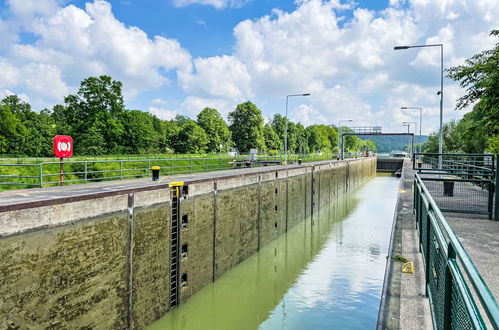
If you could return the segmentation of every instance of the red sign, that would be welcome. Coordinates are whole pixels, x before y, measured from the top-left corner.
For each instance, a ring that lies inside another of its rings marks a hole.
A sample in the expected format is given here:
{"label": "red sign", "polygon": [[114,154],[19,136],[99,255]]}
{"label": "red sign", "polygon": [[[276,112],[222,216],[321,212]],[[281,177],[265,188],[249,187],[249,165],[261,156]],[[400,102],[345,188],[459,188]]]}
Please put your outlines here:
{"label": "red sign", "polygon": [[73,154],[73,141],[71,136],[59,135],[58,135],[54,137],[54,155],[59,158],[67,158],[72,156]]}

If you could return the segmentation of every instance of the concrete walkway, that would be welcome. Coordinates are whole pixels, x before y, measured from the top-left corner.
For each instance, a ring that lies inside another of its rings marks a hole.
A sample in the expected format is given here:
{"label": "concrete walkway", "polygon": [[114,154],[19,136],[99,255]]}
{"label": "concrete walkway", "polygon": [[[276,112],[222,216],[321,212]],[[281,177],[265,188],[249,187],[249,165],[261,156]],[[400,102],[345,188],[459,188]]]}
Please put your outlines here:
{"label": "concrete walkway", "polygon": [[[419,252],[419,245],[415,217],[413,213],[413,198],[412,189],[414,174],[410,160],[405,159],[400,185],[395,218],[395,228],[392,239],[392,249],[389,253],[391,263],[388,267],[387,285],[387,289],[384,293],[378,323],[378,329],[433,329],[428,298],[424,296],[425,291],[424,284],[424,268],[422,258]],[[414,263],[415,274],[401,273],[402,263],[394,259],[398,256],[403,257]]]}
{"label": "concrete walkway", "polygon": [[444,214],[452,228],[457,235],[475,265],[478,269],[482,277],[496,299],[499,300],[499,221],[490,220],[475,216],[466,217],[462,215],[456,216],[454,215],[448,216]]}
{"label": "concrete walkway", "polygon": [[[391,256],[403,256],[414,263],[415,269],[415,274],[409,274],[401,273],[401,263],[391,260],[392,265],[390,281],[384,303],[385,313],[381,310],[378,329],[432,329],[431,313],[428,300],[424,295],[424,269],[419,246],[415,217],[412,211],[413,205],[413,187],[414,173],[411,163],[406,160],[403,170],[396,213],[395,226]],[[444,213],[445,217],[471,258],[496,300],[499,298],[499,221],[488,220],[488,215],[473,215],[457,213]],[[474,186],[467,184],[459,188],[458,193],[466,191],[476,195],[480,194],[480,198],[469,198],[458,194],[451,198],[442,199],[441,182],[437,187],[436,182],[426,181],[431,188],[427,187],[438,204],[445,205],[453,209],[465,209],[469,207],[476,211],[486,209],[485,198],[486,192]],[[473,294],[481,312],[484,311],[472,289]]]}

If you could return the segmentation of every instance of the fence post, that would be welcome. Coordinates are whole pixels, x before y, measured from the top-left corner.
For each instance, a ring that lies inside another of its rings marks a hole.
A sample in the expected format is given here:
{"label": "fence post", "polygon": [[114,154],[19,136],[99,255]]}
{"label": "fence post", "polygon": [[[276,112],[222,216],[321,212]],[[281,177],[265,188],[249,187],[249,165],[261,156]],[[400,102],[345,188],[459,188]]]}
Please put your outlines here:
{"label": "fence post", "polygon": [[[430,248],[430,237],[431,237],[430,233],[431,229],[431,219],[430,214],[433,209],[431,205],[432,204],[429,204],[427,212],[426,223],[426,234],[424,248],[425,270],[425,294],[427,298],[429,295],[428,288],[430,281],[430,252],[429,254]],[[420,233],[420,237],[422,238],[422,230]]]}
{"label": "fence post", "polygon": [[443,323],[443,329],[449,330],[452,329],[452,275],[450,269],[450,261],[456,258],[456,254],[454,249],[451,243],[449,241],[447,249],[447,259],[445,271],[444,298]]}
{"label": "fence post", "polygon": [[123,173],[122,162],[121,160],[119,161],[120,167],[120,180],[123,180]]}
{"label": "fence post", "polygon": [[86,160],[84,163],[84,182],[87,183],[87,179],[88,175],[87,176],[88,163]]}
{"label": "fence post", "polygon": [[152,176],[151,175],[150,170],[151,172],[151,162],[152,161],[148,160],[148,169],[147,174],[148,172],[148,177]]}
{"label": "fence post", "polygon": [[495,169],[495,185],[494,183],[495,191],[495,198],[494,196],[495,202],[495,209],[494,214],[495,212],[494,219],[497,221],[499,221],[499,203],[498,199],[499,193],[499,155],[496,154],[495,157],[496,164]]}
{"label": "fence post", "polygon": [[40,163],[39,170],[39,185],[41,189],[43,186],[43,163]]}

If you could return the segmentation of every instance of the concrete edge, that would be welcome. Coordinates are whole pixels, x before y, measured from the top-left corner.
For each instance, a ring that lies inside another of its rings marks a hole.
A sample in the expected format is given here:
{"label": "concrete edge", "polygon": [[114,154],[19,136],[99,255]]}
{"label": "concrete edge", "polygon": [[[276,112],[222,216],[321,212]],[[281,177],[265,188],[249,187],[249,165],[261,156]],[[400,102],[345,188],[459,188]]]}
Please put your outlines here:
{"label": "concrete edge", "polygon": [[[378,313],[377,325],[376,329],[379,330],[390,328],[388,324],[390,314],[390,310],[393,310],[393,296],[400,296],[400,286],[397,290],[393,290],[392,286],[393,282],[394,266],[395,262],[392,257],[396,254],[395,249],[396,231],[399,208],[401,204],[400,192],[403,188],[404,183],[403,179],[404,175],[404,167],[402,167],[402,174],[399,183],[397,196],[397,200],[395,206],[390,237],[390,242],[387,257],[387,262],[385,268],[384,280],[383,285]],[[395,322],[398,326],[399,322],[399,314]]]}

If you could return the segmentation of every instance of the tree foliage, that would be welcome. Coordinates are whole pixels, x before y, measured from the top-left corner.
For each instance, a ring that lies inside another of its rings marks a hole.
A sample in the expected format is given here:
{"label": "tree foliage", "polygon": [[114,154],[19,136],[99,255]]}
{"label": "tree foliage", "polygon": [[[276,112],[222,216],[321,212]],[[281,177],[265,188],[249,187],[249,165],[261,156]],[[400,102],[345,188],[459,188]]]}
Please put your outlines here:
{"label": "tree foliage", "polygon": [[[150,113],[138,110],[127,110],[124,103],[121,83],[108,76],[88,77],[83,80],[77,93],[71,94],[64,98],[64,104],[57,104],[50,110],[33,111],[29,103],[23,101],[15,95],[8,96],[0,101],[0,153],[15,156],[52,156],[53,136],[58,135],[72,135],[74,142],[74,155],[177,153],[201,153],[227,151],[233,144],[242,152],[247,152],[252,148],[258,148],[260,152],[271,151],[284,153],[284,140],[287,121],[288,153],[333,152],[336,146],[337,132],[336,128],[325,125],[313,125],[305,128],[301,123],[295,123],[277,114],[265,126],[261,111],[252,103],[248,101],[238,105],[228,116],[230,127],[215,108],[204,108],[198,115],[195,121],[184,115],[178,115],[172,120],[162,120]],[[354,137],[349,145],[350,149],[359,147]]]}
{"label": "tree foliage", "polygon": [[[496,43],[494,48],[477,54],[466,60],[464,65],[453,67],[447,70],[448,77],[459,82],[461,87],[466,88],[466,93],[458,99],[456,109],[463,109],[473,104],[473,110],[464,116],[462,120],[457,123],[449,123],[447,128],[449,132],[448,134],[453,136],[459,136],[460,140],[460,145],[456,146],[453,140],[444,141],[444,149],[448,152],[455,152],[460,151],[480,153],[484,151],[489,145],[493,145],[499,135],[499,43]],[[491,30],[490,35],[497,37],[499,36],[499,30]],[[426,147],[429,150],[433,150],[432,139]],[[445,143],[449,143],[448,147]]]}
{"label": "tree foliage", "polygon": [[252,148],[257,148],[260,150],[265,150],[265,141],[263,133],[263,119],[261,111],[252,102],[248,101],[247,102],[237,105],[236,109],[229,113],[230,131],[231,129],[233,141],[240,152],[247,152]]}
{"label": "tree foliage", "polygon": [[203,128],[207,135],[208,139],[207,144],[207,148],[208,152],[217,152],[228,151],[232,144],[231,139],[231,133],[227,124],[223,119],[221,115],[217,110],[212,108],[206,107],[198,114],[197,118],[197,122],[200,127]]}

